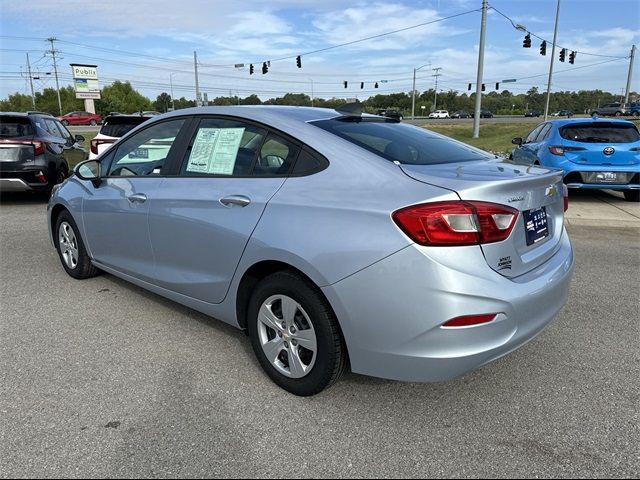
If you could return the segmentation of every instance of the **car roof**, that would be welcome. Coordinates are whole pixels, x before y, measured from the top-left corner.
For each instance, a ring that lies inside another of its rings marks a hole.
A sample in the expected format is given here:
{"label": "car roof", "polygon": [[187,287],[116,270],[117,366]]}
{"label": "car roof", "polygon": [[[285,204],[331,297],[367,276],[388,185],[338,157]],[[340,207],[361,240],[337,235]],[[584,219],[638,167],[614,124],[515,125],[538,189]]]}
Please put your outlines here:
{"label": "car roof", "polygon": [[635,125],[634,122],[628,120],[622,119],[617,119],[601,117],[596,116],[594,119],[593,117],[581,118],[566,119],[550,120],[553,125],[560,127],[572,124],[577,124],[592,123],[599,122],[628,124]]}
{"label": "car roof", "polygon": [[176,116],[203,115],[226,115],[244,118],[267,124],[278,128],[279,124],[293,121],[300,122],[308,122],[316,120],[324,120],[344,116],[344,114],[336,110],[327,108],[299,107],[293,106],[255,105],[257,106],[229,106],[197,107],[182,109],[167,113],[160,116],[153,116],[155,122],[159,119],[168,118]]}

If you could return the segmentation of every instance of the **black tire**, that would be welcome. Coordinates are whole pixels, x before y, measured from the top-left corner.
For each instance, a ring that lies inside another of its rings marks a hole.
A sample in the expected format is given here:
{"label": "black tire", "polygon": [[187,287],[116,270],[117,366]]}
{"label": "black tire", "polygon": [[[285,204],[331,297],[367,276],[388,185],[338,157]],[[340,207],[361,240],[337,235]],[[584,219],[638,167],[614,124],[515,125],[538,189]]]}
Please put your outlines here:
{"label": "black tire", "polygon": [[[290,393],[300,396],[312,396],[335,384],[348,368],[348,356],[346,346],[337,320],[329,304],[316,286],[307,279],[293,272],[281,271],[268,276],[258,283],[249,301],[247,313],[247,326],[253,349],[261,366],[274,383]],[[315,363],[309,373],[302,378],[294,379],[279,372],[266,357],[261,345],[258,329],[258,313],[263,303],[272,295],[286,295],[300,304],[309,317],[316,335],[317,349]]]}
{"label": "black tire", "polygon": [[615,116],[617,117],[622,116],[622,112],[621,111],[617,111],[616,113],[615,111]]}
{"label": "black tire", "polygon": [[[76,279],[86,279],[97,275],[101,272],[92,264],[80,235],[78,227],[70,213],[64,209],[57,218],[53,235],[56,248],[63,267],[70,276]],[[75,243],[78,253],[77,263],[72,269],[65,261],[61,251],[60,238],[60,227],[65,222],[72,228],[76,243]]]}
{"label": "black tire", "polygon": [[61,121],[62,125],[67,126],[69,125],[69,122],[67,120],[63,120]]}
{"label": "black tire", "polygon": [[55,177],[51,180],[53,180],[53,185],[59,184],[63,182],[67,178],[68,174],[68,170],[66,166],[65,165],[61,165],[59,169],[56,172]]}
{"label": "black tire", "polygon": [[96,120],[91,120],[90,123],[91,126],[96,126],[97,124]]}
{"label": "black tire", "polygon": [[624,194],[625,200],[633,202],[639,202],[640,200],[640,190],[627,190],[623,192]]}
{"label": "black tire", "polygon": [[633,117],[636,117],[640,116],[640,112],[639,111],[635,111],[632,113]]}

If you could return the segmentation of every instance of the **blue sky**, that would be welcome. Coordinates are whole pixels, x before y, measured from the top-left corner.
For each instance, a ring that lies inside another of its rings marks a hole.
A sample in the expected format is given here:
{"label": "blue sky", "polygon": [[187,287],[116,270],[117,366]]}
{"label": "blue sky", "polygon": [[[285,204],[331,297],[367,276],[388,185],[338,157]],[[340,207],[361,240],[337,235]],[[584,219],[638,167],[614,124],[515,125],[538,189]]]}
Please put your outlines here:
{"label": "blue sky", "polygon": [[[175,97],[194,98],[193,51],[199,52],[201,90],[210,96],[258,93],[263,100],[289,91],[311,94],[312,85],[316,96],[365,98],[372,94],[411,90],[413,68],[431,63],[418,72],[417,90],[425,90],[434,86],[431,68],[441,66],[438,89],[466,91],[468,82],[475,82],[480,18],[479,11],[377,39],[302,57],[303,69],[296,68],[294,59],[273,62],[267,76],[260,73],[262,62],[307,52],[477,9],[482,0],[367,1],[309,0],[253,0],[249,1],[153,0],[90,2],[83,0],[0,0],[0,98],[16,91],[28,93],[27,80],[20,75],[26,64],[26,50],[40,79],[35,81],[35,89],[53,85],[51,59],[43,54],[47,48],[46,37],[57,36],[61,58],[59,64],[63,84],[69,84],[70,63],[97,63],[102,86],[117,79],[128,80],[146,96],[154,98],[173,82]],[[636,0],[562,0],[558,44],[579,52],[575,65],[556,63],[553,90],[600,89],[620,93],[626,83],[628,60],[586,55],[590,53],[618,57],[628,56],[632,43],[640,44],[640,2]],[[522,49],[523,34],[495,11],[489,12],[484,76],[487,84],[509,78],[518,78],[517,83],[500,86],[523,93],[533,86],[545,89],[551,47],[546,57],[538,55],[539,40],[533,38],[532,49]],[[552,40],[556,0],[494,0],[489,3],[538,36]],[[236,69],[233,64],[254,62],[256,73],[249,77],[248,68]],[[637,59],[633,89],[640,90],[640,58]],[[349,81],[349,89],[343,89],[343,80]],[[372,88],[377,80],[380,89]]]}

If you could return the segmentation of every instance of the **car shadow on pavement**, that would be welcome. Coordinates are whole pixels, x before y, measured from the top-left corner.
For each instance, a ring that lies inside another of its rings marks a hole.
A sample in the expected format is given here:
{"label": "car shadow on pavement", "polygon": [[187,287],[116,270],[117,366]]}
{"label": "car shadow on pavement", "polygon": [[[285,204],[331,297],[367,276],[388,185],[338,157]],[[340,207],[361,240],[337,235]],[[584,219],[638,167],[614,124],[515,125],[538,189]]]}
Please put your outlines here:
{"label": "car shadow on pavement", "polygon": [[50,196],[46,193],[36,192],[0,192],[0,206],[17,205],[33,205],[40,204],[47,205]]}

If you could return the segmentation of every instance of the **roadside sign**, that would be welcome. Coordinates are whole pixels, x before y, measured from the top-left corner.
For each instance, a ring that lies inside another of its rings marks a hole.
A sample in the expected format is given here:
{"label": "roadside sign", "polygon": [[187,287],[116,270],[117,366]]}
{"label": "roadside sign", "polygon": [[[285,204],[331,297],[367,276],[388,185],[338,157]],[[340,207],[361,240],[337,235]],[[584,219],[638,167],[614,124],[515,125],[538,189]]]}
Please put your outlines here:
{"label": "roadside sign", "polygon": [[518,80],[516,79],[505,79],[507,80],[502,80],[502,83],[508,83],[515,82]]}
{"label": "roadside sign", "polygon": [[388,83],[388,80],[380,80],[380,83]]}
{"label": "roadside sign", "polygon": [[71,64],[74,83],[74,87],[77,99],[83,99],[87,100],[100,99],[100,90],[96,65]]}

